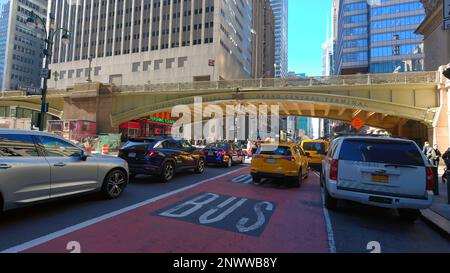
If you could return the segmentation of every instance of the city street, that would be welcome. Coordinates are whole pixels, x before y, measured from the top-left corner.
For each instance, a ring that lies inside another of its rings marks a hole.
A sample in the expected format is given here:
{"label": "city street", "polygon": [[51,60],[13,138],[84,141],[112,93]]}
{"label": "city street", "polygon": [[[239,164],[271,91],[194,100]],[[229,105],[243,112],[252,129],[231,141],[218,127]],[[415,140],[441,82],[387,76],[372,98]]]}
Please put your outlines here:
{"label": "city street", "polygon": [[249,164],[230,168],[208,167],[204,175],[180,174],[169,183],[152,182],[151,176],[139,176],[130,182],[121,198],[106,202],[94,195],[60,201],[7,212],[0,219],[0,250],[8,252],[70,252],[74,241],[78,243],[81,252],[134,252],[256,253],[267,252],[284,253],[313,252],[348,252],[367,253],[372,251],[371,242],[378,242],[380,252],[450,252],[450,242],[420,219],[413,224],[402,222],[394,210],[375,208],[343,201],[335,211],[325,210],[322,201],[318,174],[312,171],[299,189],[269,180],[257,185],[251,181]]}

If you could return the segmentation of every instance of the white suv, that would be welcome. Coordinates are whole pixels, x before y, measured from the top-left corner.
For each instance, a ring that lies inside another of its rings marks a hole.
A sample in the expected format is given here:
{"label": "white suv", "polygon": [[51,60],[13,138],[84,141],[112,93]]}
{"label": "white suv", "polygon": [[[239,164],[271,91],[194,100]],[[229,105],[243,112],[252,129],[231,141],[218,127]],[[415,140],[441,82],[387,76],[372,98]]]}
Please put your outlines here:
{"label": "white suv", "polygon": [[321,184],[324,188],[325,206],[329,209],[335,209],[338,199],[344,199],[375,206],[398,209],[399,215],[406,220],[415,221],[420,215],[420,210],[431,206],[433,199],[433,173],[429,163],[417,145],[412,141],[403,139],[383,137],[355,136],[348,136],[335,139],[322,163]]}

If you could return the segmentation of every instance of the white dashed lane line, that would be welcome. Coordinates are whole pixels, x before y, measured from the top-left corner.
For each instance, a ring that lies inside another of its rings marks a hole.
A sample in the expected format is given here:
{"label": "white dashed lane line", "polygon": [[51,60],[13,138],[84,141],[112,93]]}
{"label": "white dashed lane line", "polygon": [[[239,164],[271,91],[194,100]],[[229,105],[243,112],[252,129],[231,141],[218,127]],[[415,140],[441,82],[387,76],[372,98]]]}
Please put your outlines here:
{"label": "white dashed lane line", "polygon": [[[334,237],[333,229],[328,209],[325,207],[324,200],[324,192],[322,188],[321,187],[321,192],[323,211],[325,220],[327,231],[328,242],[329,248],[329,252],[332,253],[336,253],[336,249]],[[316,171],[314,171],[314,174],[320,178],[320,173]]]}

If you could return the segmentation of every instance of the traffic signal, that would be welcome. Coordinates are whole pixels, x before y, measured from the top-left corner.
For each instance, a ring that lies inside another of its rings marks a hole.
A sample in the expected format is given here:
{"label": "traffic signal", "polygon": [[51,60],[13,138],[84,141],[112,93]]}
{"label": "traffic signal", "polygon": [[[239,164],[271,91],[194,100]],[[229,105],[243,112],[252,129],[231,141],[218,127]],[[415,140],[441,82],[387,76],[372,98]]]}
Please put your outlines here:
{"label": "traffic signal", "polygon": [[446,78],[450,80],[450,68],[447,68],[443,73],[443,74]]}

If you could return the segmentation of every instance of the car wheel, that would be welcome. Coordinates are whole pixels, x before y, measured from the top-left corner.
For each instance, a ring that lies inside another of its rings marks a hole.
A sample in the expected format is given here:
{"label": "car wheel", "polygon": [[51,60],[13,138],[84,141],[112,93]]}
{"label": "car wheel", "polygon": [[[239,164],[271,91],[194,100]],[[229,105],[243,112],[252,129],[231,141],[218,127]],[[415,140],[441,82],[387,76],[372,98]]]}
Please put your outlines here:
{"label": "car wheel", "polygon": [[303,176],[302,168],[301,170],[300,168],[298,175],[299,176],[294,177],[292,181],[294,186],[294,187],[298,188],[301,187]]}
{"label": "car wheel", "polygon": [[197,163],[197,165],[195,169],[195,173],[197,174],[201,174],[204,173],[205,169],[205,162],[203,158],[200,158]]}
{"label": "car wheel", "polygon": [[233,163],[232,160],[232,158],[229,158],[228,162],[226,163],[226,167],[229,168],[231,168]]}
{"label": "car wheel", "polygon": [[330,210],[332,210],[336,208],[337,206],[337,199],[336,199],[330,195],[325,184],[324,185],[324,199],[325,207]]}
{"label": "car wheel", "polygon": [[160,176],[160,180],[163,184],[164,183],[168,182],[173,179],[175,171],[175,167],[173,162],[169,161],[168,161],[163,164],[162,172]]}
{"label": "car wheel", "polygon": [[261,177],[254,175],[252,175],[252,179],[254,183],[260,183],[261,181]]}
{"label": "car wheel", "polygon": [[103,184],[101,192],[103,196],[107,199],[113,199],[119,197],[122,193],[127,185],[128,181],[126,172],[122,170],[117,169],[108,173],[105,178]]}
{"label": "car wheel", "polygon": [[398,212],[401,219],[405,221],[413,223],[414,222],[418,219],[421,214],[420,210],[414,209],[398,209]]}

